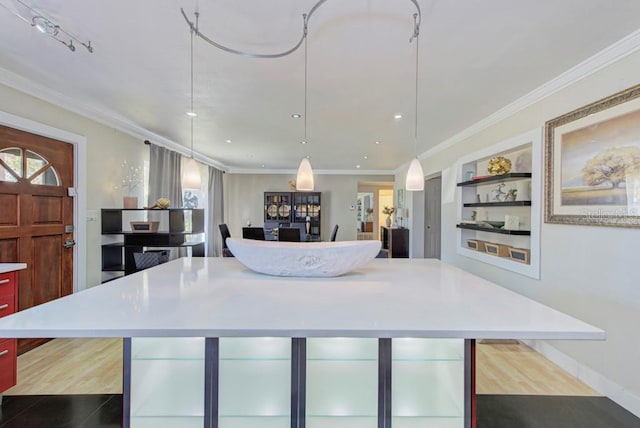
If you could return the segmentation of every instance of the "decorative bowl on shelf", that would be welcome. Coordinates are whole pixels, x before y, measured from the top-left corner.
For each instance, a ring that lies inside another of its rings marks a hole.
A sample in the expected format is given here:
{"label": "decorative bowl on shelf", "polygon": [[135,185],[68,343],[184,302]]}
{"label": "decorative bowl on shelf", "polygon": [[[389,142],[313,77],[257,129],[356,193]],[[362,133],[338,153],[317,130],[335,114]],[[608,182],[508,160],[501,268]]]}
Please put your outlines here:
{"label": "decorative bowl on shelf", "polygon": [[362,266],[375,258],[380,250],[381,242],[372,240],[325,242],[295,242],[263,241],[234,238],[227,238],[226,242],[229,249],[238,261],[255,272],[276,276],[311,277],[333,277],[342,275]]}
{"label": "decorative bowl on shelf", "polygon": [[503,156],[498,156],[493,158],[489,161],[487,169],[489,174],[492,176],[505,174],[510,172],[511,168],[511,161]]}
{"label": "decorative bowl on shelf", "polygon": [[503,228],[505,224],[505,221],[485,221],[485,223],[489,224],[491,227],[501,229],[499,228]]}

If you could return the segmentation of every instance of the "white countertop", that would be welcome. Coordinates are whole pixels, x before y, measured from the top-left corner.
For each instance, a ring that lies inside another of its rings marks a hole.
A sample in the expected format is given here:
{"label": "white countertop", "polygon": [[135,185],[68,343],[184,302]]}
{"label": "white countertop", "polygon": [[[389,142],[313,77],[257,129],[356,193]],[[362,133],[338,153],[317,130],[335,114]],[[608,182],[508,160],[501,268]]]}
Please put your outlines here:
{"label": "white countertop", "polygon": [[27,266],[26,263],[0,263],[0,274],[19,270],[26,269]]}
{"label": "white countertop", "polygon": [[238,336],[313,337],[399,337],[555,339],[605,339],[604,331],[466,272],[433,259],[376,259],[354,272],[338,278],[287,278],[266,276],[251,272],[233,258],[186,258],[173,261],[0,319],[0,337],[230,337]]}

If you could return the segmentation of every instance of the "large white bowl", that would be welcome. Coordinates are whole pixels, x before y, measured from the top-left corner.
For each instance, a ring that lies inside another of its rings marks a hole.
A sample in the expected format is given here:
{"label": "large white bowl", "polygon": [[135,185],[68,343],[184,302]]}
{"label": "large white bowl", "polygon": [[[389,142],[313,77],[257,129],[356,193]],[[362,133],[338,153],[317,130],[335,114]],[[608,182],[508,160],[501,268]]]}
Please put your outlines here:
{"label": "large white bowl", "polygon": [[332,277],[342,275],[363,265],[376,257],[380,250],[381,245],[380,241],[368,240],[358,241],[316,242],[291,242],[263,241],[232,238],[226,238],[226,244],[238,261],[250,269],[260,273],[277,276],[316,277]]}

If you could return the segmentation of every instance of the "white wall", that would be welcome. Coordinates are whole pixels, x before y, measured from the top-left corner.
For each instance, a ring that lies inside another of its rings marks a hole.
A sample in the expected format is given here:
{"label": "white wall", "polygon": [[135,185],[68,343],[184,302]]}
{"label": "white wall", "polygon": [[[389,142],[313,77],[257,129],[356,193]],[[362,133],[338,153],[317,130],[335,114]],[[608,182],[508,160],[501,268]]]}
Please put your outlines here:
{"label": "white wall", "polygon": [[[606,330],[608,339],[604,342],[568,341],[555,341],[550,344],[582,365],[579,376],[635,413],[640,415],[640,345],[640,274],[635,265],[640,261],[637,248],[640,241],[640,229],[543,224],[541,232],[541,280],[535,280],[457,255],[455,234],[456,204],[444,200],[442,214],[442,260],[458,266]],[[427,175],[450,168],[455,168],[457,160],[466,154],[497,143],[534,128],[543,126],[546,121],[639,83],[640,54],[636,53],[586,78],[443,151],[430,155],[423,163]],[[404,177],[398,172],[397,181]],[[443,196],[449,191],[443,188]]]}
{"label": "white wall", "polygon": [[[249,219],[254,226],[264,225],[264,191],[289,191],[288,181],[296,178],[294,174],[238,174],[226,173],[225,178],[225,220],[228,225],[232,236],[241,236],[243,227]],[[322,175],[316,174],[314,178],[315,182],[315,191],[322,192],[321,207],[321,216],[322,240],[328,240],[332,229],[335,224],[339,224],[338,240],[353,240],[357,238],[356,210],[349,210],[352,204],[355,208],[358,190],[358,182],[370,182],[393,181],[393,176],[349,175]]]}
{"label": "white wall", "polygon": [[[122,207],[123,189],[114,189],[123,177],[122,162],[127,159],[128,164],[142,166],[144,161],[148,159],[149,150],[142,141],[124,133],[0,84],[0,110],[21,117],[59,129],[86,137],[87,145],[87,183],[75,183],[79,189],[86,189],[87,217],[97,216],[97,221],[88,221],[86,241],[86,279],[81,279],[81,283],[76,286],[81,289],[101,283],[101,243],[99,209],[110,207]],[[138,189],[138,197],[142,204],[142,185]]]}

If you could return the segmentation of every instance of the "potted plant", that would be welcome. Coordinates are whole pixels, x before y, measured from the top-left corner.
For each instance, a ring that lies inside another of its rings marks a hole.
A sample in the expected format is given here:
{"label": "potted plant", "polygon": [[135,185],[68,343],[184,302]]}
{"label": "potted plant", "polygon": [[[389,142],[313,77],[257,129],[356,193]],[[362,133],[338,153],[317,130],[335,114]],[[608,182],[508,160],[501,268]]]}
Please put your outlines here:
{"label": "potted plant", "polygon": [[127,194],[123,196],[123,208],[138,208],[138,197],[134,195],[135,190],[142,182],[141,174],[142,172],[139,166],[128,165],[126,159],[122,165],[124,176],[121,182],[121,188],[126,191]]}

